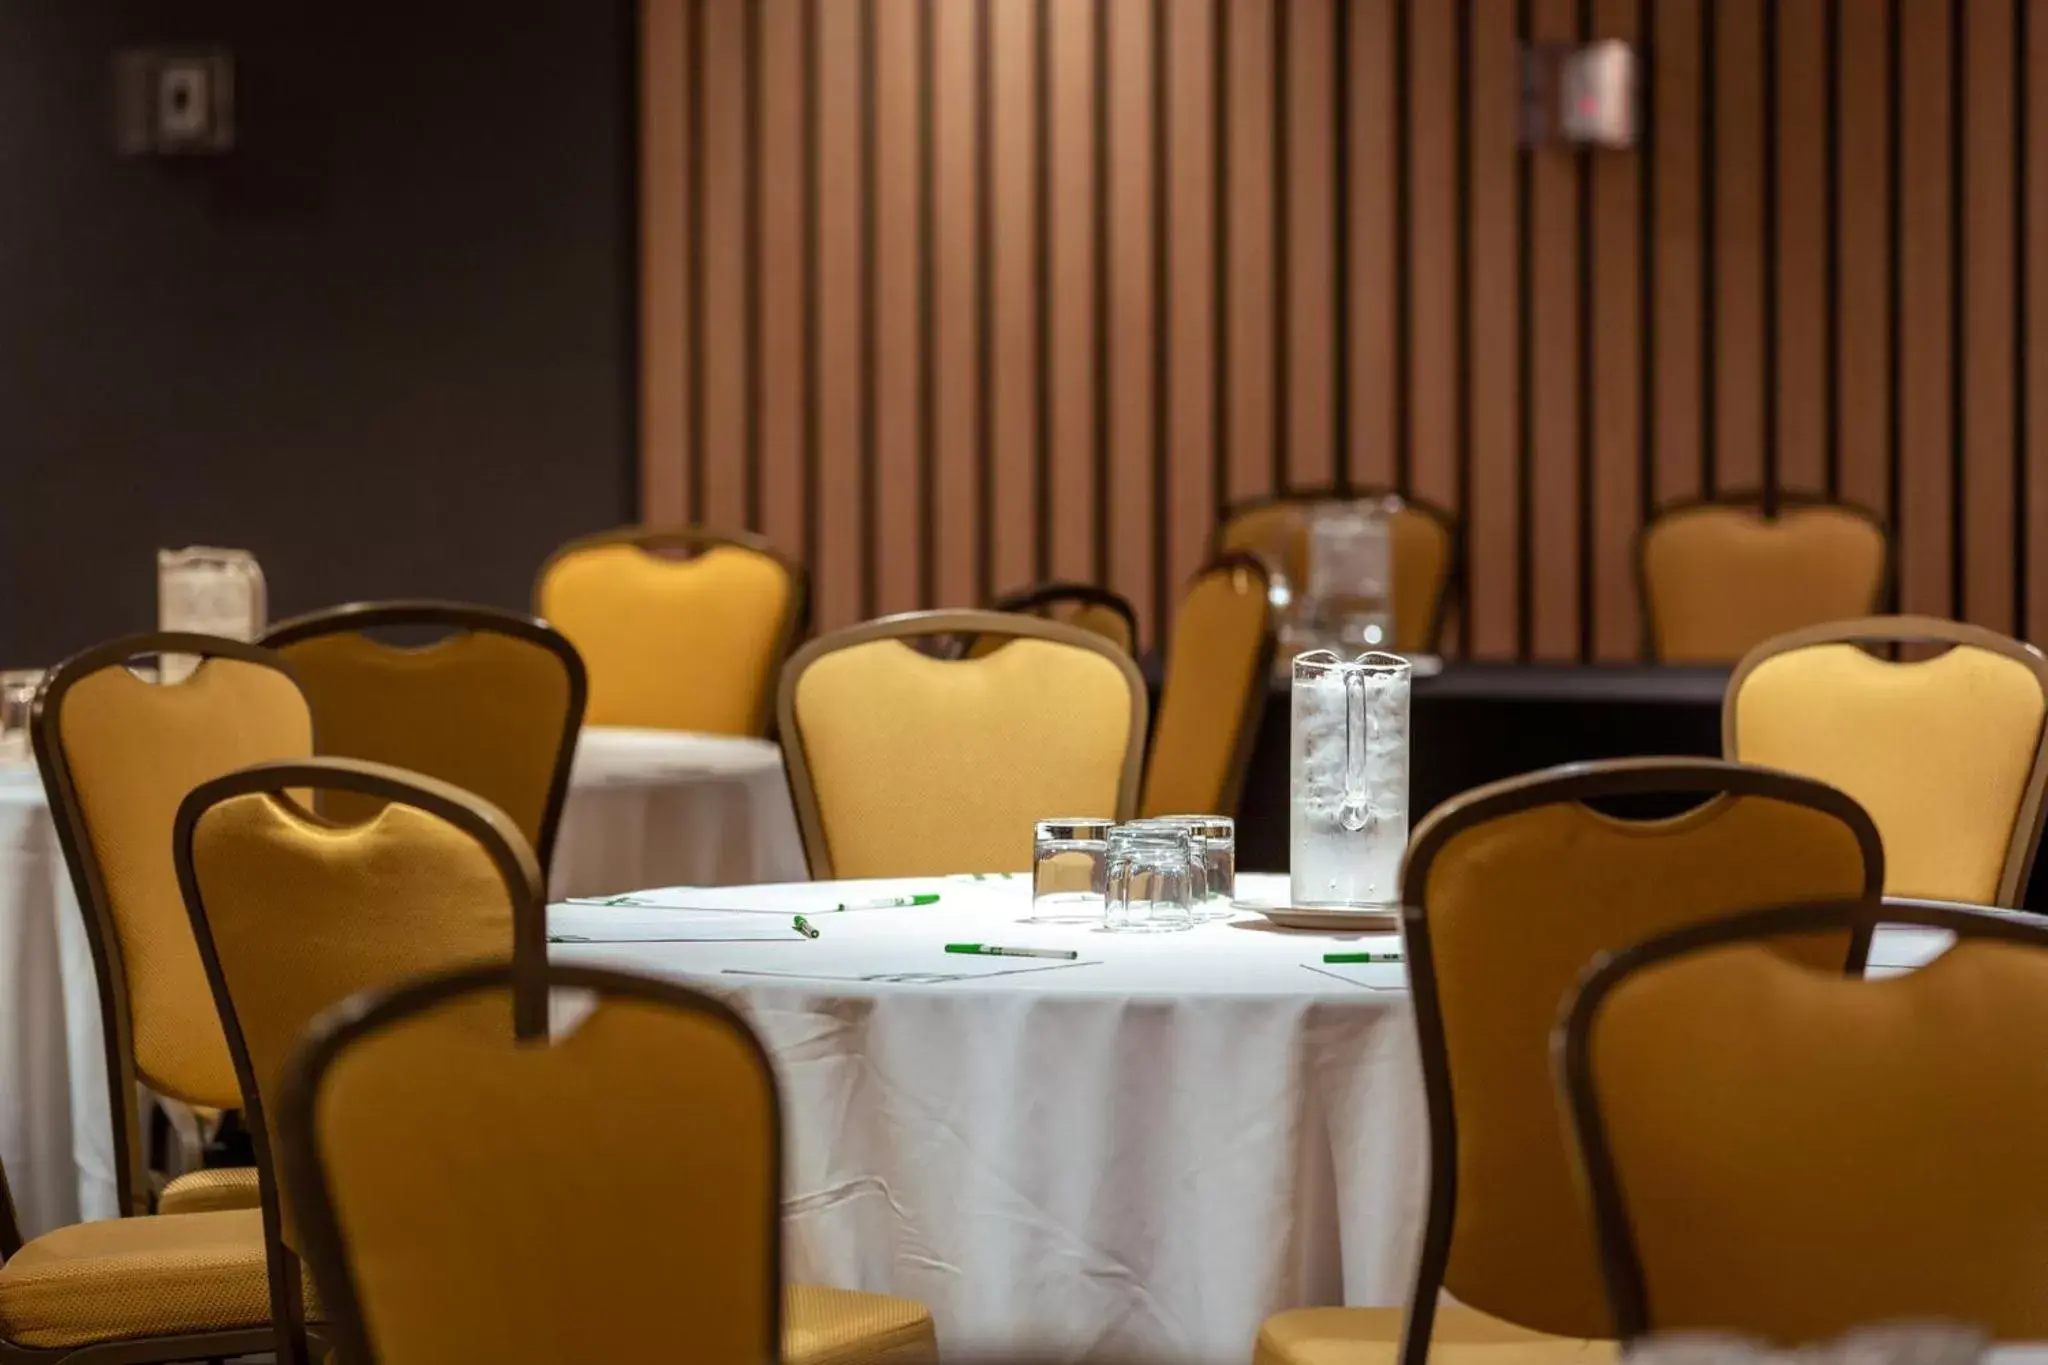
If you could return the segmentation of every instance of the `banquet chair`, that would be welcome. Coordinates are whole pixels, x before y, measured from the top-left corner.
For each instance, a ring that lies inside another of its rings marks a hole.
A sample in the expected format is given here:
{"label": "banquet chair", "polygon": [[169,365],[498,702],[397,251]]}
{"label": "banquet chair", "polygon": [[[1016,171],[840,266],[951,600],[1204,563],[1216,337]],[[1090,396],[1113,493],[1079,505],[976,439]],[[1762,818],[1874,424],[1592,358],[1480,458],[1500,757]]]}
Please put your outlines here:
{"label": "banquet chair", "polygon": [[[529,979],[546,958],[544,894],[537,860],[511,817],[478,796],[421,774],[361,760],[320,758],[254,765],[201,784],[179,807],[171,846],[186,910],[225,1030],[255,1147],[276,1322],[291,1343],[281,1348],[287,1365],[302,1358],[305,1311],[298,1292],[300,1240],[292,1206],[281,1195],[271,1114],[280,1066],[309,1021],[327,1007],[363,989],[386,985],[415,974],[480,962],[506,961]],[[305,798],[333,792],[366,798],[371,814],[345,825],[315,814]],[[545,996],[537,985],[514,997],[513,1030],[522,1039],[545,1033]]]}
{"label": "banquet chair", "polygon": [[[366,760],[429,775],[482,797],[510,815],[546,870],[550,862],[586,703],[587,683],[583,662],[566,638],[543,621],[486,607],[432,600],[352,604],[295,618],[271,628],[263,642],[286,658],[312,706],[322,755]],[[325,813],[349,822],[375,810],[378,801],[353,792],[329,791]],[[435,631],[426,644],[394,644],[371,632]]]}
{"label": "banquet chair", "polygon": [[554,552],[540,570],[536,591],[537,612],[563,632],[582,653],[590,674],[589,724],[764,736],[771,720],[776,674],[805,618],[805,571],[763,538],[747,533],[720,533],[693,527],[633,527],[573,540]]}
{"label": "banquet chair", "polygon": [[[1857,898],[1874,907],[1884,874],[1877,829],[1849,797],[1810,779],[1715,760],[1643,758],[1569,765],[1484,786],[1440,806],[1415,830],[1403,876],[1404,944],[1413,995],[1430,1129],[1431,1175],[1422,1246],[1405,1322],[1399,1309],[1305,1309],[1275,1315],[1260,1330],[1261,1365],[1424,1361],[1469,1346],[1531,1360],[1606,1359],[1612,1350],[1592,1231],[1580,1198],[1552,1085],[1548,1042],[1562,1002],[1591,958],[1675,927],[1746,909],[1803,900]],[[1867,926],[1789,942],[1785,951],[1834,972],[1862,970],[1869,938]],[[1700,798],[1680,815],[1623,819],[1588,803]],[[1439,1309],[1440,1290],[1457,1301]]]}
{"label": "banquet chair", "polygon": [[1255,556],[1239,553],[1216,557],[1192,578],[1183,595],[1170,639],[1140,808],[1142,815],[1201,813],[1235,815],[1264,707],[1275,644],[1266,568]]}
{"label": "banquet chair", "polygon": [[[1743,659],[1730,678],[1722,712],[1724,754],[1730,759],[1802,773],[1839,787],[1867,809],[1885,838],[1888,895],[2015,906],[2020,903],[2040,838],[2048,756],[2048,659],[2033,647],[1977,626],[1925,617],[1879,617],[1814,626],[1765,641]],[[1877,656],[1864,647],[1929,643],[1949,646],[1936,657],[1897,663]]]}
{"label": "banquet chair", "polygon": [[23,1243],[4,1174],[0,1170],[0,1365],[125,1365],[222,1359],[271,1350],[275,1343],[259,1216],[254,1209],[118,1218],[80,1223],[50,1231]]}
{"label": "banquet chair", "polygon": [[[969,610],[941,610],[890,616],[822,636],[799,650],[782,672],[779,701],[780,737],[810,872],[815,880],[1023,870],[1030,866],[1034,822],[1054,815],[1129,817],[1136,805],[1147,718],[1146,686],[1131,655],[1092,631],[1029,616]],[[1006,636],[1011,642],[980,659],[938,659],[911,647],[937,636]]]}
{"label": "banquet chair", "polygon": [[[1420,499],[1401,497],[1400,506],[1388,520],[1393,570],[1392,592],[1394,647],[1399,652],[1434,652],[1439,647],[1445,612],[1453,588],[1459,530],[1452,514]],[[1293,597],[1300,598],[1307,589],[1309,515],[1318,504],[1396,497],[1390,488],[1362,488],[1345,493],[1333,490],[1297,491],[1281,496],[1238,503],[1226,511],[1213,540],[1215,552],[1248,552],[1258,556],[1283,577]]]}
{"label": "banquet chair", "polygon": [[713,1365],[825,1365],[934,1359],[933,1321],[922,1305],[896,1297],[781,1283],[781,1115],[772,1065],[755,1035],[726,1004],[678,985],[613,971],[555,964],[539,972],[561,1012],[551,1035],[522,1045],[503,1024],[517,969],[496,965],[439,975],[348,1002],[317,1021],[285,1070],[280,1116],[287,1182],[301,1214],[313,1270],[345,1359],[395,1365],[494,1360],[547,1362],[685,1360]]}
{"label": "banquet chair", "polygon": [[2048,1338],[2048,1304],[2039,1273],[2048,1256],[2048,1173],[2038,1157],[2048,1138],[2048,1081],[2037,1042],[2048,1025],[2048,929],[2036,920],[1954,907],[1888,907],[1883,919],[1953,932],[1956,945],[1922,969],[1890,979],[1861,981],[1815,972],[1764,946],[1793,936],[1844,932],[1870,913],[1863,903],[1779,907],[1689,927],[1605,957],[1588,974],[1557,1034],[1560,1082],[1588,1186],[1615,1327],[1626,1340],[1654,1331],[1728,1330],[1790,1347],[1829,1339],[1858,1326],[1903,1320],[1966,1323],[1999,1340]]}
{"label": "banquet chair", "polygon": [[[97,981],[112,1123],[112,1152],[119,1208],[125,1215],[150,1212],[151,1191],[138,1082],[170,1102],[211,1110],[233,1110],[242,1099],[229,1051],[181,901],[170,847],[177,806],[191,787],[252,762],[309,757],[314,747],[309,705],[281,656],[260,647],[207,636],[152,634],[118,640],[83,652],[52,670],[35,705],[30,732],[60,842],[84,918]],[[155,1203],[162,1214],[257,1208],[257,1173],[244,1167],[193,1171],[169,1181]],[[163,654],[198,659],[195,671],[177,683],[149,683],[132,670],[131,663]]]}
{"label": "banquet chair", "polygon": [[[1051,582],[997,598],[988,609],[1001,612],[1028,614],[1073,625],[1109,639],[1128,653],[1135,654],[1138,635],[1136,615],[1128,599],[1112,590],[1084,583]],[[971,657],[979,657],[1006,642],[1008,637],[975,637],[965,652]]]}
{"label": "banquet chair", "polygon": [[1762,641],[1780,633],[1832,620],[1868,615],[1883,608],[1889,551],[1886,529],[1873,513],[1849,505],[1782,496],[1780,505],[1767,511],[1758,496],[1750,495],[1674,505],[1659,511],[1638,533],[1636,556],[1646,634],[1656,658],[1667,663],[1731,664]]}

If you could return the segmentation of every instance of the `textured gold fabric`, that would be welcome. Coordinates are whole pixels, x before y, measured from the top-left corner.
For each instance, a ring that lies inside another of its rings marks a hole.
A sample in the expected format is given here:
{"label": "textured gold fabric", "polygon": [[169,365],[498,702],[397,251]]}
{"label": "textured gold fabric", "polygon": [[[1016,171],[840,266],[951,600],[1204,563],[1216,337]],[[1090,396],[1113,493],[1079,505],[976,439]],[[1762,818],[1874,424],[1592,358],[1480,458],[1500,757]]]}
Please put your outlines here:
{"label": "textured gold fabric", "polygon": [[1672,511],[1653,520],[1642,532],[1642,564],[1659,658],[1671,662],[1732,663],[1767,638],[1802,627],[1866,615],[1877,608],[1885,564],[1885,532],[1856,511],[1828,506],[1785,508],[1771,521],[1757,507],[1709,504]]}
{"label": "textured gold fabric", "polygon": [[1884,839],[1887,894],[1995,903],[2047,707],[2034,672],[2019,662],[1984,649],[1960,645],[1930,660],[1894,664],[1849,643],[1813,645],[1767,658],[1747,674],[1733,699],[1736,759],[1815,777],[1846,792],[1868,811]]}
{"label": "textured gold fabric", "polygon": [[740,546],[718,546],[688,560],[668,560],[626,543],[577,550],[551,563],[538,587],[540,613],[578,647],[590,676],[586,721],[595,725],[665,728],[720,734],[759,734],[778,666],[783,623],[794,589],[788,570],[772,556]]}
{"label": "textured gold fabric", "polygon": [[[1287,1311],[1268,1318],[1261,1328],[1254,1357],[1255,1365],[1393,1365],[1398,1359],[1406,1308],[1317,1308]],[[1438,1365],[1605,1365],[1619,1356],[1614,1342],[1546,1336],[1456,1304],[1439,1304],[1433,1326],[1430,1359]]]}
{"label": "textured gold fabric", "polygon": [[[562,754],[561,738],[571,704],[570,681],[562,660],[545,646],[523,638],[483,631],[455,633],[421,648],[396,648],[354,631],[318,636],[281,647],[311,704],[322,755],[371,760],[429,775],[485,798],[510,816],[531,844],[539,846],[547,801]],[[382,805],[378,800],[350,793],[322,793],[322,810],[341,821],[360,821]]]}
{"label": "textured gold fabric", "polygon": [[118,665],[80,679],[62,699],[58,737],[68,760],[91,848],[101,872],[123,958],[138,1075],[151,1089],[189,1103],[232,1109],[242,1103],[233,1067],[178,887],[171,849],[174,818],[184,795],[203,782],[252,763],[310,756],[313,732],[306,701],[287,676],[273,669],[233,659],[214,658],[177,685],[148,684]]}
{"label": "textured gold fabric", "polygon": [[158,1198],[157,1211],[159,1215],[183,1214],[257,1208],[260,1200],[258,1173],[254,1166],[197,1170],[177,1177],[167,1184]]}
{"label": "textured gold fabric", "polygon": [[892,638],[857,644],[817,657],[796,681],[794,708],[835,876],[846,878],[1021,870],[1030,866],[1033,823],[1053,815],[1113,815],[1128,748],[1132,741],[1130,683],[1117,665],[1095,652],[1050,640],[1020,638],[982,659],[937,661]]}
{"label": "textured gold fabric", "polygon": [[2039,1044],[2048,1023],[2048,952],[2034,947],[1966,939],[1924,970],[1888,979],[1855,982],[1800,968],[1752,943],[1677,958],[1619,982],[1595,1021],[1589,1058],[1646,1276],[1651,1321],[1660,1329],[1728,1328],[1790,1345],[1831,1338],[1855,1326],[1879,1321],[1940,1320],[1974,1324],[1999,1341],[2048,1337],[2048,1302],[2039,1273],[2048,1260],[2048,1081]]}
{"label": "textured gold fabric", "polygon": [[1265,582],[1241,567],[1226,567],[1197,576],[1184,597],[1170,643],[1141,804],[1142,814],[1235,813],[1224,807],[1243,726],[1256,725],[1264,710],[1264,680],[1257,676],[1261,652],[1271,625]]}
{"label": "textured gold fabric", "polygon": [[[1562,1003],[1594,956],[1682,925],[1743,909],[1862,895],[1865,870],[1853,829],[1832,815],[1775,799],[1722,796],[1671,820],[1626,823],[1576,803],[1554,803],[1479,824],[1452,836],[1437,855],[1423,890],[1456,1119],[1457,1203],[1445,1288],[1461,1302],[1536,1330],[1571,1337],[1601,1337],[1611,1331],[1589,1223],[1567,1151],[1552,1082],[1549,1039]],[[1846,935],[1787,946],[1839,972],[1846,959]]]}
{"label": "textured gold fabric", "polygon": [[[275,1081],[309,1022],[328,1007],[364,989],[388,985],[415,974],[513,955],[513,906],[501,875],[486,850],[466,833],[419,808],[393,803],[364,824],[338,829],[312,822],[286,800],[258,793],[228,799],[203,813],[193,833],[193,865],[211,932],[275,1141]],[[285,1230],[287,1245],[297,1245],[287,1200]]]}
{"label": "textured gold fabric", "polygon": [[923,1305],[898,1297],[803,1285],[791,1285],[783,1288],[783,1365],[863,1365],[867,1362],[936,1361],[937,1355],[933,1321]]}
{"label": "textured gold fabric", "polygon": [[[1404,652],[1430,651],[1438,646],[1431,634],[1437,623],[1434,619],[1450,567],[1451,536],[1445,526],[1427,512],[1406,506],[1389,517],[1389,535],[1393,566],[1394,648]],[[1284,574],[1296,599],[1307,591],[1308,518],[1314,503],[1281,502],[1256,505],[1233,514],[1219,533],[1218,548],[1256,553]]]}
{"label": "textured gold fabric", "polygon": [[[34,1238],[0,1268],[0,1339],[25,1347],[56,1348],[127,1338],[266,1327],[270,1320],[270,1300],[260,1214],[253,1210],[167,1216],[135,1217],[77,1224]],[[305,1287],[309,1317],[318,1316],[309,1280]]]}
{"label": "textured gold fabric", "polygon": [[[765,1335],[777,1269],[771,1262],[779,1154],[773,1140],[774,1084],[763,1060],[724,1019],[633,999],[602,999],[571,1033],[545,1047],[513,1042],[508,993],[466,996],[358,1039],[333,1061],[316,1095],[313,1127],[372,1347],[385,1365],[467,1360],[637,1360],[649,1358],[649,1343],[678,1342],[689,1359],[713,1362],[767,1360],[775,1346]],[[807,1329],[822,1348],[858,1316],[828,1302]],[[890,1341],[901,1325],[886,1312],[867,1319]]]}

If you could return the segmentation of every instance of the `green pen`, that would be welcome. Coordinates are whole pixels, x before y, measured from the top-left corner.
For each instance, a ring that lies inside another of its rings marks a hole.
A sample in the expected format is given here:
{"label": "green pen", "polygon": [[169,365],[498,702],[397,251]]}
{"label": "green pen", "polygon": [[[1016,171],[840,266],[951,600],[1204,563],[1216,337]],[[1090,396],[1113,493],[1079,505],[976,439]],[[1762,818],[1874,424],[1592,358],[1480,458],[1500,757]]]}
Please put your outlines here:
{"label": "green pen", "polygon": [[808,939],[816,939],[820,937],[820,931],[810,923],[804,915],[794,915],[793,924],[794,930]]}
{"label": "green pen", "polygon": [[1397,964],[1405,961],[1402,952],[1350,952],[1326,953],[1321,960],[1326,964]]}
{"label": "green pen", "polygon": [[914,907],[935,904],[941,899],[937,893],[923,893],[908,896],[892,897],[837,904],[834,911],[848,911]]}
{"label": "green pen", "polygon": [[953,954],[960,954],[1047,959],[1071,961],[1078,958],[1078,951],[1002,946],[977,943],[949,943],[944,946],[944,951]]}

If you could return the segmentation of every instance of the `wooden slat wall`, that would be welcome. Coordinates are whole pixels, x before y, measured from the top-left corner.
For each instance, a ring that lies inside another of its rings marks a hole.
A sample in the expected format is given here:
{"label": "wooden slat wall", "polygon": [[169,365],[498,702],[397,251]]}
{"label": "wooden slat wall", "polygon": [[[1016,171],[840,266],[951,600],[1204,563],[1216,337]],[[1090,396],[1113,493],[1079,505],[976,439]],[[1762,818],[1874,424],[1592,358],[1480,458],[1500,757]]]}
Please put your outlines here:
{"label": "wooden slat wall", "polygon": [[[1465,519],[1467,595],[1446,643],[1476,657],[1623,660],[1642,651],[1631,553],[1637,527],[1660,504],[1761,486],[1854,499],[1894,519],[1900,603],[2039,638],[2048,635],[2048,556],[2028,549],[2048,528],[2048,438],[2039,429],[2048,307],[2048,130],[2032,77],[2048,73],[2048,0],[643,0],[643,468],[646,517],[760,528],[813,565],[820,627],[918,606],[966,604],[1052,576],[1105,582],[1129,595],[1156,639],[1224,504],[1281,489],[1391,484]],[[1633,153],[1524,152],[1515,143],[1518,44],[1604,36],[1634,40],[1648,53],[1647,143]]]}

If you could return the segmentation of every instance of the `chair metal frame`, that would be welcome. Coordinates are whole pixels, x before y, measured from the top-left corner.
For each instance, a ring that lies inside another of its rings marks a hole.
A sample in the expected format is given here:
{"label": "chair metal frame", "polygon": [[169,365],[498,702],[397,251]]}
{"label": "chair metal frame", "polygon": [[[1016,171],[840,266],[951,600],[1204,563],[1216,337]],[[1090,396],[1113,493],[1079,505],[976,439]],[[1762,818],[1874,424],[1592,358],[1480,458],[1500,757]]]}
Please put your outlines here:
{"label": "chair metal frame", "polygon": [[1757,645],[1737,663],[1729,679],[1721,708],[1723,757],[1736,762],[1736,711],[1741,689],[1754,671],[1770,659],[1808,647],[1831,644],[1901,644],[1924,643],[1975,647],[2025,665],[2032,673],[2043,694],[2044,716],[1998,884],[1997,905],[2016,908],[2026,888],[2042,837],[2048,781],[2048,657],[2033,646],[1980,626],[1927,616],[1895,615],[1866,617],[1817,625],[1777,635]]}
{"label": "chair metal frame", "polygon": [[[635,1000],[711,1018],[743,1039],[762,1070],[773,1098],[768,1119],[770,1151],[783,1150],[782,1115],[771,1058],[756,1034],[728,1004],[675,983],[595,967],[541,962],[529,969],[504,964],[465,968],[416,979],[389,989],[366,991],[337,1005],[314,1022],[286,1068],[279,1088],[280,1138],[287,1158],[285,1171],[312,1271],[343,1359],[365,1365],[375,1360],[333,1195],[333,1184],[318,1141],[316,1112],[321,1085],[329,1070],[355,1043],[461,997],[510,989],[515,998],[537,998],[544,1018],[548,994],[557,989],[593,992],[603,998]],[[764,1280],[769,1286],[764,1341],[780,1343],[782,1328],[782,1175],[780,1162],[769,1162],[768,1204],[761,1212],[769,1230]]]}
{"label": "chair metal frame", "polygon": [[692,551],[691,558],[721,546],[746,550],[768,557],[783,570],[790,588],[771,654],[769,685],[763,688],[751,734],[765,736],[775,715],[774,674],[790,656],[798,638],[809,630],[811,604],[808,577],[803,565],[764,536],[748,531],[720,531],[689,525],[634,525],[581,536],[561,544],[544,559],[536,575],[534,589],[535,613],[540,614],[542,588],[556,564],[581,552],[623,545],[636,548],[656,559],[666,550]]}
{"label": "chair metal frame", "polygon": [[[1267,608],[1265,626],[1246,695],[1241,706],[1236,738],[1225,776],[1216,813],[1235,816],[1241,806],[1243,791],[1263,718],[1277,646],[1276,625],[1269,602],[1270,572],[1264,561],[1249,551],[1232,551],[1215,554],[1191,575],[1181,595],[1184,603],[1203,579],[1220,573],[1245,572],[1257,577],[1261,601]],[[1160,711],[1164,708],[1171,679],[1170,655],[1161,662]],[[1150,755],[1148,750],[1144,780],[1150,784]]]}
{"label": "chair metal frame", "polygon": [[[1422,513],[1446,531],[1445,568],[1432,602],[1420,652],[1433,653],[1441,648],[1443,630],[1451,602],[1461,599],[1464,591],[1464,535],[1459,518],[1446,508],[1393,487],[1375,484],[1343,488],[1330,487],[1298,488],[1243,500],[1226,505],[1211,536],[1210,547],[1214,555],[1236,552],[1223,544],[1230,525],[1244,514],[1275,507],[1289,506],[1306,509],[1319,504],[1367,501],[1389,498],[1398,499],[1405,509]],[[1306,589],[1304,583],[1291,586],[1297,596]]]}
{"label": "chair metal frame", "polygon": [[1840,510],[1866,522],[1878,533],[1881,549],[1876,585],[1866,611],[1871,615],[1885,611],[1890,595],[1895,552],[1889,528],[1879,513],[1861,505],[1810,493],[1782,492],[1767,500],[1762,492],[1751,490],[1677,500],[1659,507],[1635,532],[1631,555],[1644,642],[1654,657],[1660,657],[1654,600],[1650,588],[1647,560],[1650,536],[1666,520],[1699,511],[1714,509],[1741,510],[1754,509],[1764,522],[1776,524],[1786,512],[1822,509]]}
{"label": "chair metal frame", "polygon": [[[179,884],[234,1061],[257,1164],[262,1217],[280,1365],[305,1365],[307,1346],[299,1258],[282,1240],[279,1174],[254,1065],[209,922],[192,854],[197,822],[216,805],[255,793],[290,800],[290,790],[338,790],[414,807],[455,827],[482,847],[500,873],[512,908],[513,930],[507,974],[520,988],[513,992],[514,1030],[519,1039],[544,1038],[548,1028],[546,994],[536,984],[547,957],[544,882],[521,833],[507,815],[481,798],[445,782],[386,765],[356,759],[320,758],[253,765],[197,786],[180,804],[172,844]],[[307,819],[341,828],[306,809]]]}
{"label": "chair metal frame", "polygon": [[[206,660],[223,658],[270,668],[299,688],[296,675],[282,656],[262,646],[192,633],[156,632],[126,637],[85,650],[53,668],[36,695],[31,717],[31,740],[64,857],[83,916],[96,976],[109,1092],[117,1199],[124,1215],[148,1215],[151,1197],[145,1161],[133,1028],[123,952],[99,862],[93,848],[61,732],[63,706],[70,689],[83,678],[151,656],[186,655]],[[317,746],[317,717],[311,734]]]}
{"label": "chair metal frame", "polygon": [[[1402,880],[1402,921],[1429,1121],[1431,1170],[1423,1238],[1398,1359],[1400,1365],[1426,1365],[1439,1295],[1450,1260],[1456,1212],[1458,1137],[1443,1009],[1436,982],[1426,889],[1436,858],[1454,837],[1491,821],[1541,807],[1624,796],[1686,794],[1764,798],[1799,805],[1838,817],[1857,838],[1864,864],[1863,904],[1876,905],[1885,876],[1881,840],[1867,813],[1845,794],[1820,782],[1774,770],[1710,759],[1635,758],[1577,763],[1512,778],[1472,790],[1438,807],[1414,832]],[[1867,959],[1871,934],[1869,922],[1851,931],[1844,971],[1860,975]]]}
{"label": "chair metal frame", "polygon": [[[788,781],[812,879],[829,881],[834,876],[832,860],[795,706],[796,689],[805,671],[821,658],[847,648],[883,640],[906,641],[933,635],[998,635],[1038,639],[1082,649],[1111,661],[1126,680],[1130,704],[1126,752],[1118,785],[1115,819],[1128,819],[1136,809],[1146,752],[1149,695],[1136,661],[1112,641],[1085,629],[1032,616],[973,609],[938,609],[887,616],[823,635],[807,643],[783,666],[778,689],[779,730]],[[941,660],[949,666],[969,667],[976,661]]]}
{"label": "chair metal frame", "polygon": [[1069,603],[1103,608],[1118,616],[1128,633],[1131,649],[1135,654],[1140,640],[1136,613],[1128,598],[1114,590],[1097,585],[1065,580],[1053,580],[998,597],[989,603],[988,609],[1005,613],[1036,614],[1039,609]]}
{"label": "chair metal frame", "polygon": [[[270,627],[260,643],[283,654],[292,646],[310,640],[386,628],[439,627],[455,632],[496,634],[535,645],[552,654],[562,665],[568,689],[563,725],[534,851],[544,872],[550,866],[588,697],[587,668],[571,641],[540,618],[480,605],[428,599],[351,603],[298,616]],[[398,646],[382,646],[398,654],[422,652]]]}
{"label": "chair metal frame", "polygon": [[1989,939],[2048,950],[2048,925],[2032,917],[1979,908],[1921,902],[1888,902],[1876,913],[1868,902],[1835,900],[1754,910],[1687,926],[1593,960],[1552,1035],[1559,1091],[1586,1177],[1603,1278],[1618,1335],[1629,1342],[1651,1331],[1650,1305],[1641,1259],[1599,1102],[1591,1058],[1591,1035],[1602,1007],[1618,986],[1638,973],[1683,956],[1730,945],[1840,929],[1867,934],[1876,922],[1950,930],[1960,938]]}

